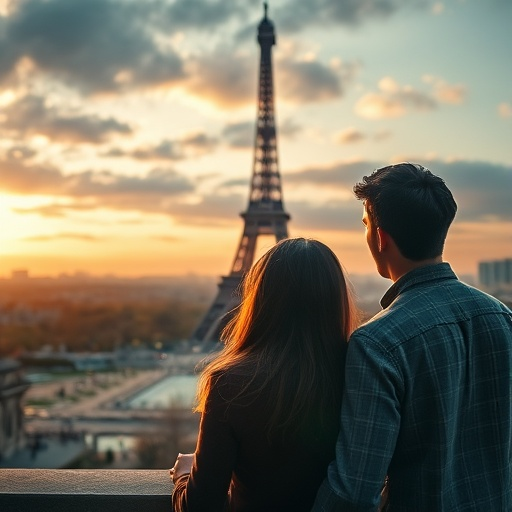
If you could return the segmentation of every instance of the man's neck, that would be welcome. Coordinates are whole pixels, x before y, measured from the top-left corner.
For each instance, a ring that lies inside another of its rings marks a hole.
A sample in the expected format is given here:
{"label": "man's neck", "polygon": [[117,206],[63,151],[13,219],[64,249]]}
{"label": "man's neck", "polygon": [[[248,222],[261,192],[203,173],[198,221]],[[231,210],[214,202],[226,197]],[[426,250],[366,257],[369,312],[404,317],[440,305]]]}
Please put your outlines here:
{"label": "man's neck", "polygon": [[429,265],[440,263],[443,261],[442,256],[440,256],[435,258],[418,261],[409,260],[404,258],[400,260],[389,266],[389,275],[391,280],[395,282],[403,276],[414,269]]}

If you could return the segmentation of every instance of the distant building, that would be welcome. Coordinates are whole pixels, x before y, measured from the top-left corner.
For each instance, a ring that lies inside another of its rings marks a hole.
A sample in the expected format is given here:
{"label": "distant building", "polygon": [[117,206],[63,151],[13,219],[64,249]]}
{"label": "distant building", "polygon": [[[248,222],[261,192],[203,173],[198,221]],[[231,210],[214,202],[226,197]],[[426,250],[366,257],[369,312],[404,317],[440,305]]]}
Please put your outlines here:
{"label": "distant building", "polygon": [[478,270],[479,283],[488,288],[493,288],[503,286],[512,286],[512,258],[509,258],[501,260],[489,261],[479,263]]}
{"label": "distant building", "polygon": [[72,370],[81,371],[105,371],[115,369],[115,356],[113,352],[80,353],[63,351],[54,351],[52,346],[44,346],[41,350],[23,354],[21,359],[26,367],[44,368],[50,371]]}
{"label": "distant building", "polygon": [[11,274],[11,278],[14,280],[25,280],[29,278],[29,274],[28,270],[24,269],[15,269],[17,270],[12,270]]}
{"label": "distant building", "polygon": [[155,350],[142,348],[133,349],[131,348],[121,348],[115,351],[115,366],[119,369],[129,368],[142,369],[150,369],[162,367],[164,364],[166,356],[165,354]]}
{"label": "distant building", "polygon": [[57,371],[66,369],[68,370],[72,369],[78,371],[106,371],[123,369],[127,368],[148,369],[163,367],[167,356],[163,352],[151,349],[139,348],[135,349],[131,348],[122,348],[112,352],[95,352],[97,353],[81,352],[53,351],[52,347],[46,347],[41,350],[23,354],[21,359],[26,367],[34,368],[45,368],[48,370]]}
{"label": "distant building", "polygon": [[21,403],[22,396],[26,392],[30,385],[24,378],[21,369],[21,365],[16,361],[9,359],[0,359],[0,458],[6,457],[10,455],[17,449],[22,447],[24,442],[23,431],[23,415]]}
{"label": "distant building", "polygon": [[100,352],[96,353],[83,353],[69,354],[69,358],[74,364],[75,369],[78,371],[100,371],[113,370],[115,367],[115,355],[111,352]]}

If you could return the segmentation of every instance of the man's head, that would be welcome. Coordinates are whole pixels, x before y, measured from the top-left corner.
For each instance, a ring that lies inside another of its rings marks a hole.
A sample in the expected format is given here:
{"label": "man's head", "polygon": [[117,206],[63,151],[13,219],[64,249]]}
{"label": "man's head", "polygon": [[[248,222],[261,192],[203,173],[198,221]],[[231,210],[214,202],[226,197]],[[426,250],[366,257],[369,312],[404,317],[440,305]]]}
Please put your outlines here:
{"label": "man's head", "polygon": [[408,163],[402,163],[378,169],[354,186],[354,192],[357,198],[364,202],[365,210],[365,222],[370,230],[368,234],[368,243],[374,257],[379,265],[376,253],[378,249],[377,230],[381,230],[391,237],[402,257],[413,262],[419,262],[436,258],[442,255],[444,244],[448,229],[455,216],[457,206],[451,193],[442,179],[420,165]]}

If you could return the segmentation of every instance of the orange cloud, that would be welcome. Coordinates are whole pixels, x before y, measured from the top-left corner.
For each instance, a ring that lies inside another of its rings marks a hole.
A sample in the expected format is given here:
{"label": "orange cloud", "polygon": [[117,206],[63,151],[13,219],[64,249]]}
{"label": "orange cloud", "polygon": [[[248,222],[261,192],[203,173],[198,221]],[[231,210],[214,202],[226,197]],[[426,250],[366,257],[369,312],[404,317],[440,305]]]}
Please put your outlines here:
{"label": "orange cloud", "polygon": [[353,127],[349,127],[341,132],[337,135],[336,140],[341,144],[351,144],[359,142],[366,137],[362,132]]}
{"label": "orange cloud", "polygon": [[498,113],[500,117],[505,118],[511,118],[512,116],[512,105],[509,103],[504,102],[498,105]]}
{"label": "orange cloud", "polygon": [[422,111],[436,109],[437,103],[431,94],[422,92],[408,85],[404,86],[399,85],[396,81],[389,77],[382,78],[378,85],[380,91],[376,93],[369,93],[363,96],[355,105],[355,112],[362,117],[371,119],[392,118],[400,117],[411,111]]}

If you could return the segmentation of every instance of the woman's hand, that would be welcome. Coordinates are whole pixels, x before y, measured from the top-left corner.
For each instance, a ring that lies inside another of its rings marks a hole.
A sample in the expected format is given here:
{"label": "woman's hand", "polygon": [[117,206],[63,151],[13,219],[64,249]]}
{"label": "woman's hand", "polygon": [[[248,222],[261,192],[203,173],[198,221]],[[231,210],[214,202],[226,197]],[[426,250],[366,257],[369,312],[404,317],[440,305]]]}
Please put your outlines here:
{"label": "woman's hand", "polygon": [[170,470],[170,474],[173,481],[175,484],[176,479],[185,474],[189,474],[191,471],[194,459],[194,453],[187,454],[183,454],[179,453],[176,461],[174,467]]}

